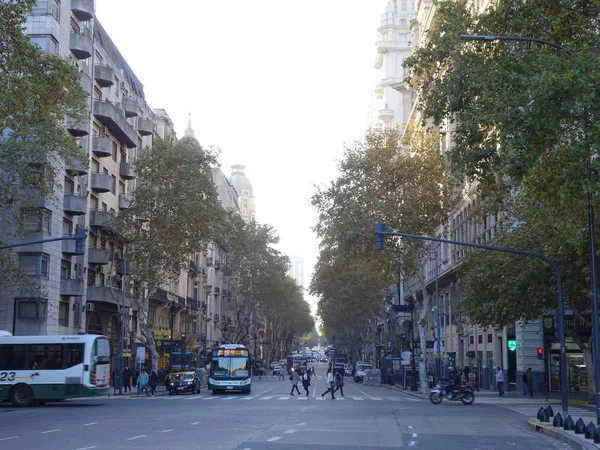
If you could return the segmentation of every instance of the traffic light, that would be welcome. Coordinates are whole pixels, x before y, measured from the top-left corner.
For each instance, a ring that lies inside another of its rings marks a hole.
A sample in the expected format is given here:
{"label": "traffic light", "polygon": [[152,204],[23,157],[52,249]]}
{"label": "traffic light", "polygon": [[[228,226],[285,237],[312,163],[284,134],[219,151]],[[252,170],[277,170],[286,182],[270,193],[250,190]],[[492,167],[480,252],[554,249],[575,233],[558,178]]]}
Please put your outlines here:
{"label": "traffic light", "polygon": [[85,244],[87,237],[87,230],[84,228],[77,226],[75,230],[75,254],[78,255],[82,255],[84,254]]}
{"label": "traffic light", "polygon": [[542,347],[538,347],[537,350],[537,358],[541,360],[545,359],[544,358],[544,349]]}
{"label": "traffic light", "polygon": [[384,223],[376,223],[375,226],[375,233],[376,243],[375,241],[376,250],[383,250],[384,248],[384,237],[381,233],[387,231],[387,229]]}

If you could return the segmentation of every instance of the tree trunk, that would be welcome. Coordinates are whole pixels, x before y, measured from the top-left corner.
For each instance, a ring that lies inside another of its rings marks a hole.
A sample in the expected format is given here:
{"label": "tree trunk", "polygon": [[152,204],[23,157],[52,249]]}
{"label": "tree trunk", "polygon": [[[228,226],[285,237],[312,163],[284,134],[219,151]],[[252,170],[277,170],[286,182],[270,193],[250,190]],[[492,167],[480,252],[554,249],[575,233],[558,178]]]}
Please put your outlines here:
{"label": "tree trunk", "polygon": [[425,291],[424,292],[423,299],[419,308],[417,307],[418,318],[418,322],[417,322],[419,337],[421,352],[419,360],[419,368],[420,390],[423,393],[428,393],[429,391],[426,362],[426,334],[428,322],[428,316],[430,305],[429,297]]}
{"label": "tree trunk", "polygon": [[138,297],[136,300],[138,311],[138,323],[143,339],[145,348],[151,355],[152,366],[151,370],[158,372],[158,354],[155,346],[155,342],[153,336],[153,331],[151,325],[148,320],[148,309],[149,296]]}

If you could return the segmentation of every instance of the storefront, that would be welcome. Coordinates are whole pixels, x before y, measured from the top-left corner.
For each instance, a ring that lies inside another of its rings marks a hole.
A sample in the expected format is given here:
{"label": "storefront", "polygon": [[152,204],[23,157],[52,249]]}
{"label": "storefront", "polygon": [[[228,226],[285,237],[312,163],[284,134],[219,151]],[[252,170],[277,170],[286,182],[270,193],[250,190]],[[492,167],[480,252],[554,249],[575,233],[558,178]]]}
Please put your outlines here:
{"label": "storefront", "polygon": [[[567,342],[567,351],[566,355],[567,363],[567,384],[569,392],[588,392],[588,387],[586,366],[582,352],[576,344],[572,342]],[[549,361],[549,372],[551,392],[560,392],[560,345],[554,342],[551,347],[551,353]]]}

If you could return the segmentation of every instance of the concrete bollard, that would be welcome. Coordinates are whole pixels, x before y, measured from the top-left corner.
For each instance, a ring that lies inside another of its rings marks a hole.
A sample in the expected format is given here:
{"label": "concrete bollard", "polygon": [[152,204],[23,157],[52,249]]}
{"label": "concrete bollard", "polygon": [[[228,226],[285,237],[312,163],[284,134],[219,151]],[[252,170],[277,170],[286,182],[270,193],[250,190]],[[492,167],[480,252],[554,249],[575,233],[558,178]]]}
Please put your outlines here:
{"label": "concrete bollard", "polygon": [[600,427],[598,427],[594,433],[594,443],[599,444],[600,444]]}
{"label": "concrete bollard", "polygon": [[574,427],[575,434],[584,434],[586,429],[585,422],[584,423],[583,419],[579,418],[575,424],[575,429]]}
{"label": "concrete bollard", "polygon": [[563,429],[567,431],[573,431],[575,426],[574,422],[571,416],[570,415],[566,415],[568,416],[564,419]]}
{"label": "concrete bollard", "polygon": [[549,417],[553,417],[554,416],[554,412],[552,407],[550,404],[546,409],[548,412]]}
{"label": "concrete bollard", "polygon": [[537,419],[541,421],[541,415],[544,410],[543,406],[542,408],[541,406],[537,413]]}
{"label": "concrete bollard", "polygon": [[548,413],[549,412],[545,409],[544,408],[540,414],[539,422],[547,422],[549,423],[550,421]]}
{"label": "concrete bollard", "polygon": [[596,431],[596,427],[592,421],[590,421],[586,428],[585,433],[585,439],[594,439],[594,435]]}
{"label": "concrete bollard", "polygon": [[553,423],[553,427],[563,427],[563,419],[560,413],[558,413],[554,416]]}

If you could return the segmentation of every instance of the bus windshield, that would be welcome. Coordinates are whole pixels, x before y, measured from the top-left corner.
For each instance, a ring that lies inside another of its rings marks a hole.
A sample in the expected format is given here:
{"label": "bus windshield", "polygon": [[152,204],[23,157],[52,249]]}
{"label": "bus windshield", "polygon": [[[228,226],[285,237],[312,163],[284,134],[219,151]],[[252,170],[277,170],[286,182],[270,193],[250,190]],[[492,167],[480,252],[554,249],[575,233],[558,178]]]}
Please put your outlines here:
{"label": "bus windshield", "polygon": [[244,379],[250,376],[248,368],[248,357],[230,357],[216,356],[218,357],[213,357],[211,365],[211,375],[217,378],[234,379]]}

